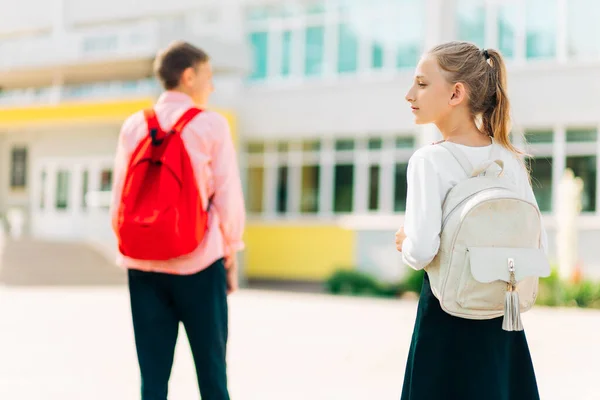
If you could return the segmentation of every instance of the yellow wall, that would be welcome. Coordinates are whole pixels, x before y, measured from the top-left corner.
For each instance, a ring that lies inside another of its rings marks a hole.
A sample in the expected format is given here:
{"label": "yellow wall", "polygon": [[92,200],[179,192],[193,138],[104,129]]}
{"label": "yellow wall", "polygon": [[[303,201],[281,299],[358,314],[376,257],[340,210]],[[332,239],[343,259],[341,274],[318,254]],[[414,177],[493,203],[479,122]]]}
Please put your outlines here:
{"label": "yellow wall", "polygon": [[246,229],[245,240],[246,244],[245,257],[245,274],[251,278],[265,278],[311,280],[322,280],[326,278],[337,268],[352,268],[354,263],[355,236],[354,232],[334,226],[322,225],[276,225],[257,222],[249,224]]}
{"label": "yellow wall", "polygon": [[[130,115],[142,109],[151,107],[155,100],[151,98],[142,98],[140,99],[113,101],[97,101],[70,103],[63,103],[56,105],[41,105],[33,106],[0,108],[0,129],[12,129],[22,127],[56,125],[77,123],[114,122],[120,124]],[[237,144],[236,121],[232,111],[220,110],[215,110],[224,116],[229,122],[234,140]]]}

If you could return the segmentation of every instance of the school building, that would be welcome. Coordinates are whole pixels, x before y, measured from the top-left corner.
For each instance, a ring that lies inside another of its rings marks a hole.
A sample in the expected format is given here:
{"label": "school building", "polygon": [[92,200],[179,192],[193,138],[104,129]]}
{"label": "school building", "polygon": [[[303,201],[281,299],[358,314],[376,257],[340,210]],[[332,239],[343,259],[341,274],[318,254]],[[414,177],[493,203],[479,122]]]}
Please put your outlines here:
{"label": "school building", "polygon": [[23,234],[42,240],[64,240],[91,243],[115,251],[106,206],[112,182],[112,165],[120,124],[127,115],[151,104],[161,91],[151,74],[154,53],[175,39],[185,39],[205,49],[212,56],[216,87],[212,106],[230,119],[238,148],[249,214],[243,263],[247,277],[296,280],[322,280],[337,268],[357,268],[387,279],[398,277],[404,270],[394,244],[394,233],[402,223],[406,191],[406,164],[415,149],[439,138],[434,127],[416,127],[404,96],[412,81],[414,68],[422,51],[440,42],[458,39],[501,50],[507,59],[516,141],[522,132],[528,142],[535,189],[552,245],[556,230],[556,204],[562,172],[568,167],[584,180],[583,210],[578,220],[579,252],[585,273],[600,277],[600,207],[596,205],[598,190],[600,106],[600,4],[595,0],[261,0],[198,0],[144,1],[22,0],[0,14],[0,164],[0,214],[13,223],[23,215]]}

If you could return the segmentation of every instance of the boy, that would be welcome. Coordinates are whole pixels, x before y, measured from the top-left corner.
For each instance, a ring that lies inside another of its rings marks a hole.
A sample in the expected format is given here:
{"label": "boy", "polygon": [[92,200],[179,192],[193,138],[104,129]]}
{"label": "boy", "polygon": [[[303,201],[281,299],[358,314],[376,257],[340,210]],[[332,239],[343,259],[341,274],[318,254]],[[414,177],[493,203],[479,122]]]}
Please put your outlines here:
{"label": "boy", "polygon": [[[226,368],[226,347],[228,331],[228,314],[227,295],[238,289],[236,253],[243,249],[242,235],[244,227],[245,211],[242,190],[235,152],[227,121],[217,113],[204,110],[213,89],[211,64],[207,54],[189,43],[175,42],[157,56],[154,67],[155,73],[165,90],[154,107],[155,122],[167,133],[190,108],[199,108],[180,131],[170,135],[179,135],[193,173],[198,209],[206,215],[206,225],[202,227],[198,246],[189,253],[169,259],[139,259],[123,253],[125,236],[120,237],[118,264],[127,269],[133,324],[142,384],[142,400],[166,400],[179,324],[183,323],[188,337],[196,368],[198,383],[203,400],[228,400]],[[133,157],[138,157],[139,149],[152,135],[152,146],[156,143],[147,114],[138,112],[127,119],[122,128],[119,139],[114,174],[115,178],[111,209],[113,227],[118,236],[125,235],[123,225],[126,218],[127,199],[133,186],[128,179]],[[131,240],[153,240],[157,236],[130,235]],[[147,174],[141,185],[147,189],[152,181],[157,177]],[[157,198],[160,202],[170,195],[164,189]],[[142,201],[146,201],[148,194],[140,192]],[[146,168],[167,168],[162,165]]]}

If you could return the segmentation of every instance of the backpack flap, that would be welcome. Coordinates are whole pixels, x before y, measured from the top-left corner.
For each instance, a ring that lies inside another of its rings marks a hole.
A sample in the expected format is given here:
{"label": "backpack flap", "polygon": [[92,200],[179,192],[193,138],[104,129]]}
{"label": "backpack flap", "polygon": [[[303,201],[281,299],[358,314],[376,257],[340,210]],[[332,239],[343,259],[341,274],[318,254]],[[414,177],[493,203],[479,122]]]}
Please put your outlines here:
{"label": "backpack flap", "polygon": [[470,267],[473,278],[480,283],[490,283],[499,280],[506,282],[510,282],[510,270],[512,264],[516,281],[519,282],[528,277],[546,277],[550,275],[550,266],[547,258],[543,250],[538,248],[512,248],[490,247],[469,247],[467,251],[470,263]]}

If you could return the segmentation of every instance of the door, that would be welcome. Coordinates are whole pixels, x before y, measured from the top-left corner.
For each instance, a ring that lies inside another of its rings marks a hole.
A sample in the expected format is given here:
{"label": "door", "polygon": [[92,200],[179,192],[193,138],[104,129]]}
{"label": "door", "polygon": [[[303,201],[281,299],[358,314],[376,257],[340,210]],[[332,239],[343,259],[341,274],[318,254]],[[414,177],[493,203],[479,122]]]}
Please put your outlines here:
{"label": "door", "polygon": [[49,158],[41,160],[34,169],[34,187],[31,212],[33,235],[39,238],[57,240],[81,240],[101,238],[110,232],[108,213],[112,185],[114,156],[104,157],[74,158]]}

